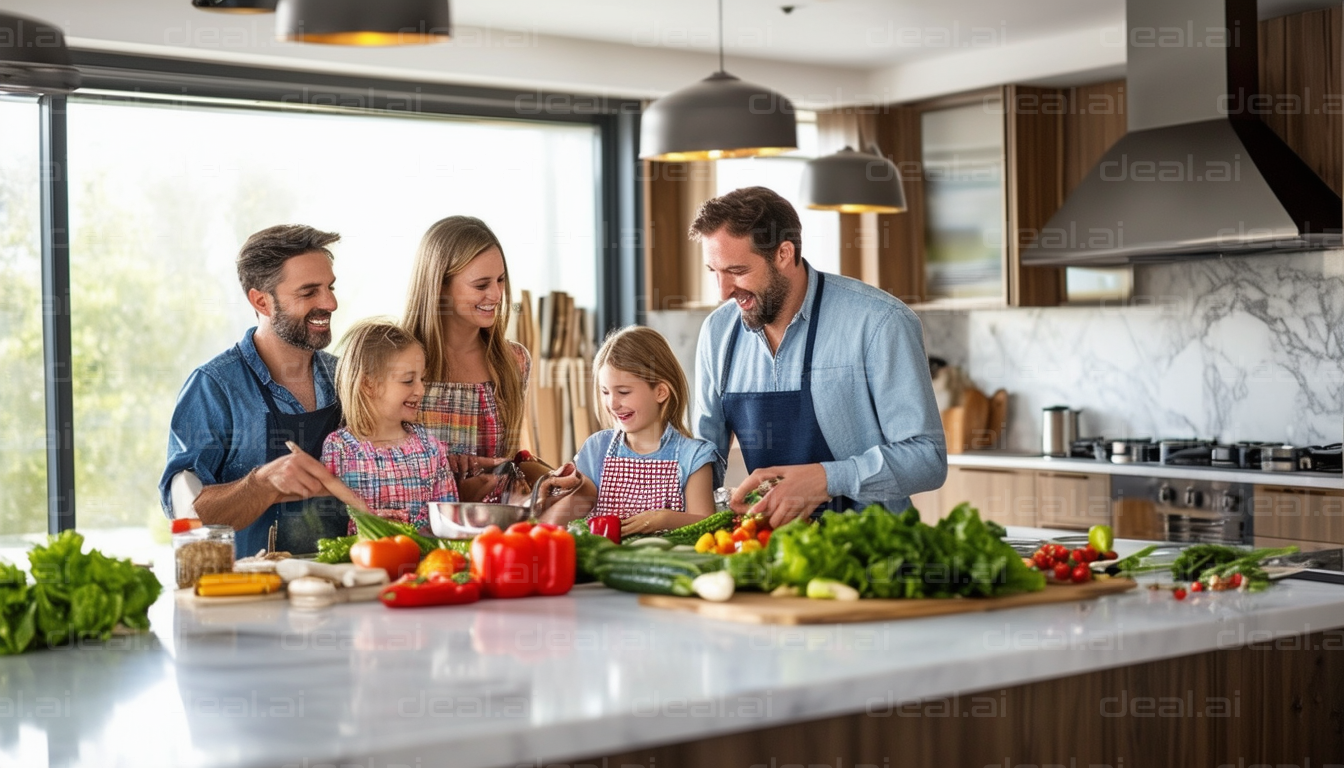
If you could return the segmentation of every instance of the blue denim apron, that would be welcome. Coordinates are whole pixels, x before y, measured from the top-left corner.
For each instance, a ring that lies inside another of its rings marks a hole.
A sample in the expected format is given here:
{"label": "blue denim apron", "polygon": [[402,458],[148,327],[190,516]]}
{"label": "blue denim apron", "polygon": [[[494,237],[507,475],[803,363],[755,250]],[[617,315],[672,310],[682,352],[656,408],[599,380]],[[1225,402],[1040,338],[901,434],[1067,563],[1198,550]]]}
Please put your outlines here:
{"label": "blue denim apron", "polygon": [[[735,323],[727,345],[722,383],[724,416],[728,430],[735,435],[742,450],[747,470],[751,472],[763,467],[800,465],[833,461],[834,457],[827,444],[817,421],[813,405],[811,379],[813,353],[825,280],[824,274],[818,272],[803,360],[800,389],[792,391],[750,392],[727,392],[728,374],[731,369],[742,323]],[[843,511],[858,506],[847,497],[836,497],[813,512],[813,517],[828,508]]]}
{"label": "blue denim apron", "polygon": [[[294,554],[309,554],[317,551],[316,539],[346,536],[349,518],[343,503],[331,497],[316,497],[273,505],[251,524],[235,533],[235,551],[238,557],[250,556],[267,547],[269,531],[272,525],[278,523],[276,549]],[[312,457],[320,458],[325,438],[339,427],[341,415],[339,402],[308,412],[293,414],[281,412],[269,390],[250,367],[245,365],[267,405],[265,463],[290,454],[286,441],[293,441]]]}

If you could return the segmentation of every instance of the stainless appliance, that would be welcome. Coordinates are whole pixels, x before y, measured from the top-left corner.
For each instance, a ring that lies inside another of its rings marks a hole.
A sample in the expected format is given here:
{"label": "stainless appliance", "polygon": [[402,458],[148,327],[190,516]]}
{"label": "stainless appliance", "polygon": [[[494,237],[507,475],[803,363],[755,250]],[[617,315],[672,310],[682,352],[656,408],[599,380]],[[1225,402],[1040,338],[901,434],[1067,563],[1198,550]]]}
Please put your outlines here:
{"label": "stainless appliance", "polygon": [[1078,418],[1080,411],[1059,405],[1043,408],[1042,435],[1042,451],[1045,456],[1066,457],[1071,455],[1072,444],[1077,440]]}
{"label": "stainless appliance", "polygon": [[[1257,6],[1244,0],[1127,0],[1127,133],[1102,158],[1021,255],[1023,264],[1102,266],[1187,257],[1331,247],[1341,244],[1342,200],[1255,114],[1259,91]],[[1184,43],[1162,44],[1173,34],[1180,34]]]}
{"label": "stainless appliance", "polygon": [[1250,544],[1253,540],[1253,484],[1245,483],[1117,475],[1111,478],[1112,503],[1117,515],[1117,534],[1124,537],[1153,538],[1176,542],[1198,542],[1236,544]]}

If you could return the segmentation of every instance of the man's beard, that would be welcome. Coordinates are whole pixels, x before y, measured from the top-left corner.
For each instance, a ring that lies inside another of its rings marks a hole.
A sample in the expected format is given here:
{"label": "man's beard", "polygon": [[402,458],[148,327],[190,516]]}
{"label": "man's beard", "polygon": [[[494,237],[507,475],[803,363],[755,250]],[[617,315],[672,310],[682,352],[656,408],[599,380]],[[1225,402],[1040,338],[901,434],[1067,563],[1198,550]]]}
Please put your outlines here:
{"label": "man's beard", "polygon": [[766,325],[775,322],[788,296],[790,289],[789,282],[772,262],[767,261],[766,265],[769,273],[769,280],[763,291],[759,293],[752,292],[753,308],[741,311],[743,320],[750,329],[757,330]]}
{"label": "man's beard", "polygon": [[302,318],[298,318],[286,312],[276,296],[272,294],[275,308],[271,322],[277,336],[290,345],[307,351],[315,351],[323,349],[329,345],[331,340],[330,326],[321,331],[309,329],[308,321],[330,318],[331,312],[315,308]]}

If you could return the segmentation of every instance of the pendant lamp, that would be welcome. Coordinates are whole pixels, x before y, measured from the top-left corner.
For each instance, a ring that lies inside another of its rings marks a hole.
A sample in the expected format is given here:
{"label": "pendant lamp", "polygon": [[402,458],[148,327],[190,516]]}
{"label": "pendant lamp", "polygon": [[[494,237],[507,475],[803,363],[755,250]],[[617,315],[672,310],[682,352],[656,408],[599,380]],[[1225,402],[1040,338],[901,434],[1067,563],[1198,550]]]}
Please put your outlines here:
{"label": "pendant lamp", "polygon": [[838,211],[842,213],[903,213],[907,206],[899,171],[893,162],[884,156],[876,145],[870,145],[867,152],[859,152],[847,146],[835,153],[808,161],[803,169],[802,194],[810,209]]}
{"label": "pendant lamp", "polygon": [[59,28],[45,22],[0,11],[0,92],[32,94],[65,94],[78,89],[82,76],[73,65],[63,34]]}
{"label": "pendant lamp", "polygon": [[723,3],[719,0],[719,70],[702,81],[678,90],[650,104],[641,117],[640,157],[661,161],[684,161],[777,155],[797,149],[796,117],[791,101],[782,95],[763,87],[747,83],[723,70]]}
{"label": "pendant lamp", "polygon": [[450,17],[448,0],[279,0],[277,8],[276,33],[278,39],[286,41],[359,46],[385,46],[436,43],[450,39]]}
{"label": "pendant lamp", "polygon": [[193,7],[201,10],[237,14],[262,14],[275,12],[278,0],[192,0]]}

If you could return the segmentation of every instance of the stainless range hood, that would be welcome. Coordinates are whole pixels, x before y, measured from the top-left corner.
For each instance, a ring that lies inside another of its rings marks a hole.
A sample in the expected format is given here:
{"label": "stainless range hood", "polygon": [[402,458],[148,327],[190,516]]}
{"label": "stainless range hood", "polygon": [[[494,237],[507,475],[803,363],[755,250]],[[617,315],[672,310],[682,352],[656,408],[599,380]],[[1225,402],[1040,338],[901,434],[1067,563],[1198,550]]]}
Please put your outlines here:
{"label": "stainless range hood", "polygon": [[1253,111],[1258,90],[1258,46],[1256,0],[1127,0],[1127,133],[1105,155],[1021,255],[1024,264],[1034,266],[1112,266],[1141,262],[1273,251],[1315,249],[1341,246],[1342,201]]}

